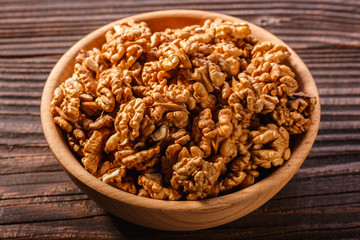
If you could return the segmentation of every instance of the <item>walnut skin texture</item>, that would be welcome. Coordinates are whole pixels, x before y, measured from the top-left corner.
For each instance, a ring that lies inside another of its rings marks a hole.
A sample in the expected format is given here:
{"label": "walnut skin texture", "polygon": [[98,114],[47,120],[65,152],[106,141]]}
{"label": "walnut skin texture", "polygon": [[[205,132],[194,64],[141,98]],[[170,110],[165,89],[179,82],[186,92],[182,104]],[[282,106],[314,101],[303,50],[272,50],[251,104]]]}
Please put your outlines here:
{"label": "walnut skin texture", "polygon": [[124,191],[144,197],[165,200],[199,200],[225,194],[245,188],[255,183],[258,176],[264,171],[284,164],[292,156],[289,144],[291,135],[304,133],[311,126],[311,115],[318,101],[315,97],[299,92],[295,74],[283,61],[291,55],[285,46],[268,42],[258,42],[247,24],[217,20],[204,20],[203,25],[193,25],[178,29],[166,29],[160,32],[152,32],[145,22],[121,22],[105,34],[105,43],[98,49],[81,50],[75,60],[74,73],[55,90],[50,110],[54,117],[54,121],[64,133],[71,149],[79,158],[85,169],[105,183]]}

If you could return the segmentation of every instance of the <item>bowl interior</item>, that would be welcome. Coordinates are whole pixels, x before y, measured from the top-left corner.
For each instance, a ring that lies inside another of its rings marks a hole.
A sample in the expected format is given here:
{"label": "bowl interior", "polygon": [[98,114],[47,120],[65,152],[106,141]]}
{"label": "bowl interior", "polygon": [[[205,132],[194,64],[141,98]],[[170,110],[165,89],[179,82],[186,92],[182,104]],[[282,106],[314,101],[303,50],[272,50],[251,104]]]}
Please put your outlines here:
{"label": "bowl interior", "polygon": [[[314,142],[319,127],[320,117],[320,108],[318,92],[314,81],[309,71],[296,53],[280,40],[273,35],[261,28],[249,23],[252,32],[261,42],[266,40],[286,45],[292,54],[287,61],[287,65],[291,66],[299,83],[299,90],[317,97],[318,103],[314,112],[311,117],[313,123],[306,133],[299,136],[293,149],[291,157],[286,163],[266,178],[243,190],[215,198],[197,201],[180,201],[176,202],[144,198],[124,192],[102,182],[86,171],[69,149],[67,142],[63,137],[59,128],[54,124],[50,109],[50,104],[55,88],[72,75],[75,57],[81,48],[90,49],[94,47],[99,48],[105,41],[104,35],[106,31],[110,30],[114,24],[123,21],[133,20],[138,21],[146,21],[152,32],[172,28],[178,28],[195,24],[200,24],[206,19],[214,19],[219,18],[236,22],[247,22],[240,19],[220,14],[200,11],[180,10],[171,10],[141,14],[120,20],[109,24],[93,32],[82,39],[66,52],[53,69],[45,85],[41,102],[41,117],[44,134],[51,148],[59,162],[73,180],[83,183],[88,187],[112,199],[146,209],[156,209],[165,212],[184,210],[196,212],[207,211],[220,211],[227,206],[237,206],[243,204],[243,208],[248,208],[241,214],[244,215],[256,209],[272,197],[287,183],[304,161]],[[237,219],[240,215],[235,213],[229,221]],[[266,194],[262,193],[266,190]]]}

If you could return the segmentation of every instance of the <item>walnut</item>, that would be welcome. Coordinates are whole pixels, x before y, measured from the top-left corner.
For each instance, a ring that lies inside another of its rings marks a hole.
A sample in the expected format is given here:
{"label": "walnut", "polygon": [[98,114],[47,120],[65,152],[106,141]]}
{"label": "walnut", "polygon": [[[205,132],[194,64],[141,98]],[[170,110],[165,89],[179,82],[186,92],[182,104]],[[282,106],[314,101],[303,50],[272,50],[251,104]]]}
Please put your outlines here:
{"label": "walnut", "polygon": [[193,62],[194,66],[196,66],[196,67],[193,71],[189,69],[179,71],[181,72],[181,73],[187,81],[195,81],[201,83],[205,88],[206,92],[210,93],[214,91],[214,87],[211,81],[208,70],[209,70],[209,66],[207,65],[202,66],[202,63],[196,63],[199,62],[199,59],[194,59]]}
{"label": "walnut", "polygon": [[197,82],[192,85],[191,86],[191,91],[195,100],[202,105],[206,105],[207,101],[208,101],[209,95],[206,89],[202,83],[198,82]]}
{"label": "walnut", "polygon": [[179,153],[178,157],[178,161],[181,161],[183,158],[188,157],[186,158],[197,157],[204,157],[204,152],[197,146],[191,146],[190,148],[190,152],[189,149],[187,147],[183,147]]}
{"label": "walnut", "polygon": [[84,152],[83,148],[85,144],[86,138],[85,134],[82,130],[78,129],[75,129],[71,132],[73,133],[68,133],[67,136],[68,142],[71,149],[80,156],[82,157],[84,156]]}
{"label": "walnut", "polygon": [[[221,90],[221,100],[224,99],[222,100],[227,100],[233,92],[233,91],[228,82],[224,82],[224,83]],[[222,101],[223,104],[226,104],[226,101]]]}
{"label": "walnut", "polygon": [[168,71],[176,67],[180,64],[184,65],[182,66],[190,69],[191,65],[190,61],[187,56],[183,50],[172,43],[171,43],[165,47],[162,48],[162,56],[160,56],[159,60],[159,64],[162,70],[167,71]]}
{"label": "walnut", "polygon": [[[209,39],[208,36],[210,36],[206,34],[206,36],[201,34],[196,34],[187,39],[185,39],[178,41],[178,46],[180,46],[183,51],[189,56],[190,54],[190,56],[198,51],[203,52],[204,54],[205,49],[208,49],[206,44],[203,44]],[[197,41],[193,38],[197,38],[194,36],[197,35],[199,36],[199,41]]]}
{"label": "walnut", "polygon": [[245,188],[253,184],[254,184],[255,180],[259,175],[259,172],[257,171],[246,171],[247,175],[243,182],[239,185],[243,188]]}
{"label": "walnut", "polygon": [[284,160],[288,160],[290,156],[291,152],[289,146],[289,134],[284,127],[278,127],[274,124],[268,124],[265,126],[261,126],[258,130],[250,132],[249,136],[254,144],[250,152],[253,159],[255,163],[262,167],[266,168],[270,168],[272,166],[278,166],[283,164]]}
{"label": "walnut", "polygon": [[178,161],[178,156],[180,152],[183,148],[180,144],[175,143],[167,147],[165,152],[165,156],[162,156],[161,159],[161,172],[164,176],[164,182],[169,184],[171,179],[173,170],[172,168],[174,164]]}
{"label": "walnut", "polygon": [[315,107],[316,103],[316,98],[302,93],[297,93],[288,96],[285,100],[286,104],[283,106],[278,106],[270,115],[272,119],[278,126],[282,126],[291,134],[299,134],[304,132],[310,127],[311,123],[310,115],[313,111]]}
{"label": "walnut", "polygon": [[80,103],[81,109],[81,111],[87,115],[88,116],[92,117],[96,117],[100,115],[102,110],[100,106],[94,101],[84,101]]}
{"label": "walnut", "polygon": [[150,47],[150,41],[151,31],[147,26],[145,22],[136,23],[132,22],[124,23],[114,26],[114,29],[106,33],[105,37],[107,42],[102,46],[102,56],[106,59],[110,61],[114,66],[118,66],[122,69],[129,69],[145,50],[146,52]]}
{"label": "walnut", "polygon": [[285,59],[290,56],[290,53],[285,46],[271,43],[272,42],[260,42],[262,43],[257,43],[254,47],[251,53],[253,58],[255,59],[256,58],[263,57],[265,61],[270,62],[280,63],[281,62]]}
{"label": "walnut", "polygon": [[92,49],[87,51],[83,49],[81,49],[75,60],[76,62],[80,64],[92,71],[96,73],[96,77],[98,77],[99,73],[104,70],[108,68],[108,64],[107,63],[102,57],[102,53],[99,49],[95,48]]}
{"label": "walnut", "polygon": [[244,144],[246,144],[247,138],[247,133],[246,131],[242,129],[242,125],[238,123],[237,122],[237,121],[233,119],[232,122],[233,126],[232,131],[230,136],[223,141],[220,145],[219,150],[219,154],[224,157],[230,157],[231,159],[235,157],[239,154],[244,154]]}
{"label": "walnut", "polygon": [[[196,33],[188,38],[188,41],[191,43],[204,43],[204,44],[208,43],[214,38],[214,34],[211,32],[206,32],[202,31],[198,33]],[[193,51],[188,50],[187,53],[191,53]]]}
{"label": "walnut", "polygon": [[150,95],[147,100],[146,105],[150,106],[149,107],[151,117],[156,121],[160,121],[162,119],[165,112],[178,111],[186,111],[186,107],[185,103],[177,103],[170,101],[162,94],[157,91],[150,91],[149,93]]}
{"label": "walnut", "polygon": [[152,138],[155,142],[159,141],[163,141],[163,140],[167,139],[169,130],[168,126],[166,124],[162,124],[164,125],[161,125],[159,129],[153,133],[151,137],[152,137]]}
{"label": "walnut", "polygon": [[250,56],[254,46],[258,43],[258,41],[255,36],[248,35],[248,36],[235,42],[235,45],[242,50],[241,57],[242,57],[246,58],[244,59],[241,58],[241,70],[245,70],[247,67],[247,61],[250,60]]}
{"label": "walnut", "polygon": [[124,166],[120,166],[120,167],[113,169],[110,170],[106,173],[101,176],[101,180],[105,183],[112,185],[120,189],[133,194],[136,194],[136,187],[134,181],[134,180],[129,177],[126,177],[126,169]]}
{"label": "walnut", "polygon": [[252,160],[251,155],[249,151],[244,152],[246,153],[239,153],[241,154],[231,161],[231,163],[229,167],[230,170],[235,172],[247,170],[253,170],[257,169],[257,164],[255,164]]}
{"label": "walnut", "polygon": [[84,119],[86,120],[83,120],[81,124],[82,124],[82,128],[87,131],[91,130],[90,129],[89,126],[92,122],[93,124],[93,120],[89,119]]}
{"label": "walnut", "polygon": [[[231,162],[230,160],[229,169],[233,172],[235,172],[249,170],[253,170],[257,169],[258,166],[253,161],[250,154],[249,149],[252,145],[252,143],[249,138],[249,130],[242,130],[241,132],[237,131],[235,131],[228,144],[233,144],[235,151],[231,157],[230,155]],[[232,137],[236,139],[238,140],[232,140]],[[231,150],[228,152],[232,152]]]}
{"label": "walnut", "polygon": [[158,143],[157,145],[149,149],[134,153],[125,157],[121,156],[121,151],[116,152],[115,155],[115,161],[119,163],[120,163],[130,169],[134,168],[139,171],[139,170],[143,170],[149,167],[153,167],[158,161],[158,155],[160,152],[160,146]]}
{"label": "walnut", "polygon": [[[79,87],[79,83],[75,80],[71,78],[69,78],[57,88],[60,89],[55,91],[56,96],[56,100],[52,100],[52,108],[64,119],[70,122],[76,122],[78,119],[80,114],[79,107],[80,109],[80,104],[79,93],[80,95]],[[62,91],[62,94],[59,92]],[[62,101],[59,100],[61,99]]]}
{"label": "walnut", "polygon": [[147,86],[154,87],[158,84],[165,86],[168,80],[171,76],[171,74],[161,69],[159,61],[153,61],[151,62],[146,62],[144,65],[142,73],[142,80],[146,87]]}
{"label": "walnut", "polygon": [[173,139],[175,144],[185,145],[186,144],[191,140],[191,136],[190,135],[185,129],[182,128],[180,129],[170,133],[171,138]]}
{"label": "walnut", "polygon": [[263,87],[262,92],[266,94],[270,94],[274,96],[280,96],[284,94],[288,95],[293,93],[297,90],[298,86],[298,84],[296,80],[295,79],[288,76],[283,76],[285,77],[282,77],[277,81],[271,84],[265,84]]}
{"label": "walnut", "polygon": [[139,176],[138,180],[138,184],[143,187],[152,198],[159,199],[177,200],[181,198],[182,195],[181,192],[171,188],[164,187],[162,181],[162,176],[159,172],[158,174],[154,169],[147,169],[143,174]]}
{"label": "walnut", "polygon": [[145,105],[144,100],[139,98],[135,98],[127,103],[121,105],[114,122],[115,129],[119,138],[120,143],[121,142],[127,139],[133,140],[140,135],[139,134],[140,124],[144,116]]}
{"label": "walnut", "polygon": [[132,97],[131,85],[130,84],[133,79],[129,76],[124,74],[124,72],[119,69],[115,68],[111,68],[102,72],[99,79],[99,83],[96,90],[98,98],[97,97],[96,102],[105,112],[113,112],[115,105],[115,100],[120,103],[124,103],[129,101]]}
{"label": "walnut", "polygon": [[186,199],[191,200],[204,199],[211,191],[214,185],[220,174],[221,170],[221,164],[216,162],[215,163],[209,162],[205,160],[201,157],[194,157],[190,158],[184,157],[180,161],[176,163],[173,167],[174,172],[170,182],[172,187],[176,190],[183,188],[183,192],[187,194]]}
{"label": "walnut", "polygon": [[280,78],[286,76],[293,78],[295,77],[295,75],[290,68],[285,65],[280,65],[276,63],[272,62],[264,62],[263,58],[257,59],[257,58],[252,60],[251,64],[247,67],[246,72],[248,74],[254,79],[254,82],[262,82],[269,83],[277,81]]}
{"label": "walnut", "polygon": [[108,68],[107,64],[101,56],[101,51],[95,48],[94,49],[86,51],[82,49],[79,53],[76,59],[76,63],[74,67],[74,73],[71,77],[76,80],[84,86],[85,92],[93,96],[96,96],[97,81],[100,72]]}
{"label": "walnut", "polygon": [[210,78],[212,82],[215,86],[219,87],[224,83],[225,79],[225,75],[221,70],[221,68],[217,65],[209,65],[208,69],[209,75]]}
{"label": "walnut", "polygon": [[240,185],[245,178],[246,177],[246,173],[242,171],[237,171],[239,172],[231,173],[227,174],[227,175],[221,183],[220,190],[221,191],[223,192],[228,191],[237,186]]}
{"label": "walnut", "polygon": [[232,121],[233,114],[230,108],[221,109],[218,113],[218,121],[215,125],[212,115],[211,110],[208,108],[200,112],[199,118],[195,120],[198,127],[201,131],[200,135],[201,139],[196,139],[200,137],[195,137],[195,142],[200,140],[199,145],[200,149],[204,152],[206,158],[212,153],[215,154],[218,152],[219,144],[223,141],[229,138],[232,133],[234,127]]}
{"label": "walnut", "polygon": [[212,62],[216,64],[220,67],[221,71],[225,72],[233,76],[237,76],[240,71],[241,65],[241,61],[240,56],[242,55],[242,51],[233,44],[229,43],[225,43],[221,42],[222,43],[219,43],[214,46],[214,51],[206,58],[208,59]]}
{"label": "walnut", "polygon": [[57,114],[56,107],[59,107],[63,101],[64,97],[64,90],[63,88],[64,84],[62,84],[54,90],[53,98],[51,102],[51,108],[50,110],[53,115],[55,115]]}
{"label": "walnut", "polygon": [[108,153],[114,151],[117,147],[120,140],[120,138],[118,134],[112,134],[114,135],[110,136],[106,142],[104,149],[105,152]]}
{"label": "walnut", "polygon": [[76,58],[72,76],[55,89],[50,108],[54,121],[65,133],[70,148],[80,158],[85,169],[102,181],[124,191],[141,196],[158,199],[177,200],[182,199],[195,200],[213,197],[247,187],[254,183],[259,174],[258,169],[282,165],[291,155],[289,146],[290,134],[304,133],[311,123],[311,115],[316,105],[316,98],[302,93],[296,93],[298,86],[294,71],[283,63],[290,53],[285,46],[268,42],[259,42],[251,34],[248,24],[206,19],[202,25],[194,25],[152,33],[145,22],[120,22],[105,34],[105,42],[100,49],[80,50]]}
{"label": "walnut", "polygon": [[246,23],[235,23],[227,21],[224,21],[217,19],[215,21],[211,21],[209,20],[204,22],[204,28],[214,30],[215,36],[216,38],[223,39],[227,40],[242,39],[248,36],[251,32],[250,28],[249,27]]}
{"label": "walnut", "polygon": [[209,60],[198,58],[193,58],[192,61],[193,66],[195,67],[193,71],[191,70],[183,70],[182,73],[187,80],[195,80],[201,82],[209,93],[213,91],[214,90],[214,86],[220,87],[224,82],[226,78],[225,73],[222,72],[220,67]]}
{"label": "walnut", "polygon": [[89,125],[89,129],[95,130],[100,129],[105,127],[109,128],[113,126],[114,119],[109,115],[106,114],[100,117],[94,122],[90,124]]}
{"label": "walnut", "polygon": [[97,172],[96,175],[99,179],[100,178],[105,174],[109,172],[109,170],[110,170],[121,167],[111,159],[109,160],[103,161],[101,162]]}
{"label": "walnut", "polygon": [[156,32],[152,34],[150,38],[151,44],[151,48],[153,48],[158,47],[161,43],[169,41],[167,38],[169,37],[167,36],[163,33],[157,32]]}
{"label": "walnut", "polygon": [[89,171],[90,173],[95,174],[99,166],[100,161],[102,157],[102,153],[104,148],[105,143],[109,134],[109,130],[105,128],[104,129],[96,130],[94,131],[88,140],[86,140],[84,147],[84,156],[81,160],[82,164],[84,165],[85,169]]}
{"label": "walnut", "polygon": [[54,118],[54,123],[58,125],[60,126],[58,127],[60,127],[67,132],[71,132],[73,129],[72,125],[66,120],[63,118],[59,116],[55,117]]}
{"label": "walnut", "polygon": [[[194,137],[195,141],[199,142],[199,146],[201,150],[205,153],[205,157],[211,156],[210,155],[212,151],[212,148],[216,148],[216,149],[214,149],[215,153],[217,151],[217,147],[218,146],[213,146],[212,142],[213,143],[215,144],[215,139],[217,135],[215,128],[215,124],[213,120],[212,119],[212,115],[211,110],[208,108],[199,113],[199,117],[194,119],[193,128],[194,128],[198,127],[199,131],[193,131],[194,133],[199,132],[199,137]],[[201,139],[197,140],[200,136]]]}
{"label": "walnut", "polygon": [[140,188],[137,195],[143,197],[150,198],[151,197],[149,193],[144,188]]}
{"label": "walnut", "polygon": [[218,125],[216,129],[217,133],[218,133],[219,141],[221,141],[230,137],[230,136],[233,132],[233,125],[232,121],[233,115],[232,110],[229,108],[224,108],[220,110],[218,114]]}
{"label": "walnut", "polygon": [[144,115],[144,117],[141,122],[139,132],[140,130],[140,135],[143,141],[149,137],[155,130],[156,129],[155,122],[150,116],[146,115]]}
{"label": "walnut", "polygon": [[220,184],[220,192],[224,193],[228,192],[234,188],[239,187],[244,188],[251,185],[255,182],[255,178],[259,176],[259,172],[255,171],[248,171],[244,170],[246,171],[241,171],[233,172],[229,173]]}
{"label": "walnut", "polygon": [[246,88],[242,90],[232,93],[229,98],[228,101],[229,106],[231,106],[235,114],[234,116],[236,120],[240,120],[242,121],[244,126],[247,127],[250,123],[251,117],[252,117],[254,113],[259,113],[263,110],[264,106],[264,100],[258,96],[255,92],[255,91],[250,88]]}
{"label": "walnut", "polygon": [[173,111],[167,113],[164,118],[165,119],[165,123],[166,121],[170,127],[173,126],[174,126],[181,129],[181,128],[185,128],[188,125],[189,121],[189,115],[187,112],[183,111]]}
{"label": "walnut", "polygon": [[184,85],[170,84],[169,86],[165,86],[164,93],[165,91],[165,96],[175,102],[180,103],[186,103],[188,100],[190,96],[190,92],[189,91]]}
{"label": "walnut", "polygon": [[259,113],[264,114],[271,112],[273,112],[275,108],[279,103],[280,102],[278,97],[277,96],[273,96],[265,94],[261,94],[260,96],[264,101],[264,106],[261,112]]}

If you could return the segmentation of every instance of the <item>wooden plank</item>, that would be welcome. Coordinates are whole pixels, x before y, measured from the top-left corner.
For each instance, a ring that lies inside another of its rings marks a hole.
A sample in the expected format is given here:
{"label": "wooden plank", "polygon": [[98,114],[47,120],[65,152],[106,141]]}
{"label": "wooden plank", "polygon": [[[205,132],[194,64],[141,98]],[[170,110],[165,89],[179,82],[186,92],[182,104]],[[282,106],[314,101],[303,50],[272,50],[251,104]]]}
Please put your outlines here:
{"label": "wooden plank", "polygon": [[316,139],[317,144],[324,142],[327,144],[328,143],[335,142],[340,143],[338,142],[353,141],[360,141],[360,134],[358,133],[349,133],[345,134],[319,134]]}
{"label": "wooden plank", "polygon": [[41,97],[41,93],[43,92],[29,91],[22,92],[14,91],[9,91],[3,92],[5,91],[0,91],[0,98],[23,99],[21,98],[30,99],[40,99]]}
{"label": "wooden plank", "polygon": [[318,88],[332,87],[350,87],[348,88],[359,86],[359,82],[357,78],[353,76],[349,76],[345,75],[342,77],[341,78],[341,82],[339,82],[339,78],[337,76],[337,78],[333,76],[328,76],[324,75],[326,76],[317,76],[316,79],[315,77]]}
{"label": "wooden plank", "polygon": [[20,199],[24,198],[31,199],[35,199],[39,197],[53,196],[66,195],[70,195],[68,196],[82,194],[82,192],[76,187],[74,183],[67,181],[60,182],[54,183],[43,183],[35,184],[31,185],[31,191],[29,191],[29,185],[24,185],[4,186],[0,186],[1,191],[0,192],[0,200],[15,199]]}
{"label": "wooden plank", "polygon": [[4,110],[0,110],[0,114],[2,117],[3,119],[6,116],[17,116],[21,115],[22,117],[27,116],[35,116],[39,117],[40,116],[40,112],[39,111],[35,112],[28,112],[14,111]]}
{"label": "wooden plank", "polygon": [[34,203],[30,204],[13,206],[5,206],[1,208],[2,212],[1,213],[2,216],[0,220],[0,224],[4,224],[23,223],[56,220],[73,219],[94,216],[104,215],[105,211],[94,202],[90,200],[85,199],[66,201],[60,199],[59,201],[38,203]]}
{"label": "wooden plank", "polygon": [[351,120],[349,121],[355,120],[359,120],[360,116],[360,111],[352,109],[353,110],[339,110],[335,111],[327,110],[322,110],[321,115],[321,119],[325,121],[342,121]]}
{"label": "wooden plank", "polygon": [[40,123],[40,119],[36,119],[36,122],[25,121],[21,119],[17,119],[19,120],[11,122],[0,120],[0,130],[1,134],[9,133],[11,132],[23,134],[32,133],[38,134],[42,134],[42,131]]}
{"label": "wooden plank", "polygon": [[20,80],[25,81],[39,81],[44,82],[46,79],[48,75],[47,73],[27,75],[19,73],[13,74],[5,74],[4,72],[1,76],[4,82],[4,80],[5,80],[9,82],[14,81]]}
{"label": "wooden plank", "polygon": [[[354,5],[342,5],[320,4],[317,9],[302,3],[298,4],[293,4],[291,9],[288,8],[290,4],[277,2],[265,3],[249,2],[245,3],[233,2],[217,2],[210,4],[203,4],[206,2],[201,2],[201,3],[188,0],[181,3],[173,0],[164,5],[161,1],[147,2],[143,2],[141,5],[130,1],[114,4],[115,3],[101,4],[94,2],[90,2],[87,4],[75,5],[74,7],[68,8],[64,5],[58,6],[54,5],[49,9],[50,5],[45,11],[41,11],[37,5],[35,11],[23,11],[22,14],[24,14],[26,18],[37,17],[47,17],[54,16],[59,17],[64,16],[64,9],[72,15],[79,15],[83,18],[87,14],[91,14],[95,12],[99,12],[103,14],[102,19],[106,18],[106,16],[115,12],[130,13],[141,11],[150,11],[158,9],[176,8],[178,6],[182,6],[187,8],[212,10],[232,12],[236,11],[237,14],[252,15],[252,13],[256,11],[261,12],[268,12],[269,14],[276,15],[282,10],[287,9],[287,12],[282,12],[282,14],[288,14],[295,15],[299,12],[307,12],[311,17],[311,13],[321,9],[322,13],[322,16],[329,16],[349,18],[349,11],[350,13]],[[14,14],[7,17],[17,18],[19,15],[10,10],[6,11],[5,7],[3,12],[8,12]],[[356,18],[357,14],[352,11],[352,15]],[[111,4],[111,8],[107,7]],[[339,9],[336,11],[332,10],[334,9]]]}
{"label": "wooden plank", "polygon": [[130,234],[134,230],[139,230],[144,233],[151,231],[151,230],[144,229],[120,220],[106,216],[95,216],[86,218],[54,221],[48,222],[39,222],[23,224],[0,225],[0,237],[3,239],[13,238],[24,239],[34,238],[39,239],[74,239],[78,238],[95,239],[118,239],[121,237],[125,237],[121,230],[122,226],[128,229]]}
{"label": "wooden plank", "polygon": [[[161,1],[154,1],[150,2],[146,1],[140,4],[129,1],[125,1],[120,3],[114,3],[110,2],[101,4],[91,1],[88,3],[75,4],[70,8],[65,5],[54,4],[40,9],[38,5],[32,6],[26,6],[22,13],[26,18],[34,17],[64,16],[64,10],[70,14],[75,15],[79,15],[82,17],[88,13],[91,14],[95,12],[99,12],[103,14],[110,14],[116,12],[131,12],[151,10],[153,9],[176,8],[176,6],[182,5],[189,8],[201,8],[211,10],[216,8],[219,10],[228,10],[230,11],[236,9],[238,13],[242,10],[255,11],[271,11],[275,15],[277,9],[282,10],[289,7],[289,3],[273,2],[245,2],[233,2],[229,1],[221,2],[212,2],[212,4],[204,4],[204,1],[198,2],[187,0],[181,3],[173,0],[164,5]],[[301,3],[296,3],[284,14],[289,14],[297,11],[308,12],[310,16],[312,12],[320,10],[326,13],[338,16],[345,16],[345,13],[352,12],[354,16],[358,15],[352,11],[354,5],[346,5],[319,4],[317,10],[305,4]],[[15,18],[20,16],[15,13],[20,9],[16,6],[10,7],[8,6],[3,9],[4,13],[11,13],[14,15],[6,15],[3,17],[10,17]]]}
{"label": "wooden plank", "polygon": [[40,196],[28,198],[24,198],[6,199],[1,201],[0,203],[0,207],[12,207],[25,206],[35,204],[50,203],[59,202],[72,201],[89,200],[89,198],[84,194],[80,193],[78,194],[57,195],[53,196]]}
{"label": "wooden plank", "polygon": [[327,177],[331,176],[350,175],[356,175],[360,174],[360,162],[354,162],[352,163],[346,163],[340,164],[342,163],[324,165],[320,167],[304,168],[299,169],[294,179],[304,179],[308,178]]}
{"label": "wooden plank", "polygon": [[324,129],[325,130],[345,130],[350,129],[355,131],[359,130],[360,122],[356,121],[345,121],[347,122],[339,121],[324,121],[320,122],[320,130]]}
{"label": "wooden plank", "polygon": [[40,146],[36,146],[30,147],[21,145],[15,146],[6,146],[0,145],[0,152],[2,153],[2,157],[4,158],[9,157],[17,157],[37,155],[47,155],[52,154],[52,153],[48,146],[42,147],[44,146],[38,147]]}
{"label": "wooden plank", "polygon": [[360,152],[360,150],[359,145],[349,145],[351,144],[345,145],[341,145],[339,146],[334,144],[333,146],[325,146],[313,147],[310,153],[309,152],[309,157],[315,158],[316,157],[333,156],[340,155],[344,155],[359,154]]}
{"label": "wooden plank", "polygon": [[18,105],[6,106],[0,105],[0,112],[11,113],[20,115],[25,113],[26,114],[39,115],[40,113],[40,107],[35,105],[36,106],[28,106]]}
{"label": "wooden plank", "polygon": [[41,183],[52,183],[65,182],[70,180],[63,170],[55,170],[53,171],[38,172],[24,173],[18,173],[6,175],[0,175],[0,186],[8,186],[25,185],[29,185],[34,186],[34,184]]}
{"label": "wooden plank", "polygon": [[0,138],[0,145],[5,146],[11,147],[11,148],[16,146],[31,147],[29,148],[36,147],[47,147],[48,145],[43,135],[39,135],[38,138],[41,138],[37,140],[37,136],[33,136],[29,138],[23,138],[23,136],[19,135],[18,136],[11,138],[5,139],[7,138]]}
{"label": "wooden plank", "polygon": [[352,163],[360,162],[360,155],[358,152],[354,151],[355,152],[347,152],[342,154],[340,153],[335,155],[331,155],[327,154],[328,155],[322,155],[318,156],[310,154],[307,158],[303,164],[301,168],[311,168],[322,167],[327,165],[331,165],[335,163],[339,164]]}
{"label": "wooden plank", "polygon": [[[259,220],[259,216],[255,213],[226,225],[222,227],[190,232],[173,232],[157,231],[140,227],[110,216],[97,216],[65,221],[40,222],[6,225],[0,226],[0,237],[7,238],[15,238],[25,239],[30,237],[38,239],[82,238],[93,239],[117,239],[121,238],[140,239],[165,239],[171,237],[171,239],[237,239],[241,238],[252,239],[276,239],[280,238],[293,239],[302,236],[309,238],[316,236],[325,237],[331,234],[335,237],[355,237],[359,230],[358,226],[359,222],[340,222],[332,223],[325,220],[325,218],[319,218],[319,214],[314,213],[307,217],[303,214],[298,214],[298,222],[291,221],[293,214],[288,214],[278,217],[264,215]],[[340,219],[341,215],[337,214],[326,214],[327,219],[330,218]],[[349,212],[349,220],[355,215]]]}
{"label": "wooden plank", "polygon": [[[300,197],[310,195],[318,195],[339,194],[353,192],[360,192],[360,187],[356,186],[360,180],[360,174],[357,173],[353,174],[336,175],[332,176],[330,175],[322,177],[318,176],[307,179],[300,178],[301,174],[297,174],[284,188],[282,191],[277,194],[278,198]],[[298,190],[301,189],[301,191]]]}
{"label": "wooden plank", "polygon": [[55,158],[50,152],[49,154],[29,154],[17,156],[9,157],[11,156],[5,157],[0,157],[0,175],[3,174],[26,173],[24,172],[37,172],[41,171],[48,172],[58,171],[61,170],[60,166]]}

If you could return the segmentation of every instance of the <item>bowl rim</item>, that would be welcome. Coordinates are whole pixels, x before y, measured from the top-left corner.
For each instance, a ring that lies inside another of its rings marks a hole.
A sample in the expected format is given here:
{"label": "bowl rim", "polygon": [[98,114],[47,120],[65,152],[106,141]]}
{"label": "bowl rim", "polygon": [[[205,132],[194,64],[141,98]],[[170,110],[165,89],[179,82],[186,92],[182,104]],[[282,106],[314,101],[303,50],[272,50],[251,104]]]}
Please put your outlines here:
{"label": "bowl rim", "polygon": [[[236,204],[252,198],[256,195],[263,198],[250,212],[259,207],[271,198],[286,185],[300,167],[310,151],[316,137],[320,123],[320,104],[318,91],[314,80],[310,72],[297,54],[286,44],[274,35],[263,29],[249,22],[239,18],[219,13],[196,10],[187,10],[177,9],[175,10],[170,10],[149,12],[135,15],[118,20],[110,23],[97,29],[81,39],[68,50],[60,59],[52,70],[45,84],[41,100],[41,122],[44,134],[50,148],[65,172],[94,190],[115,200],[123,202],[130,205],[150,209],[179,211],[177,210],[199,211],[219,208],[222,205]],[[306,92],[316,96],[317,102],[314,112],[311,116],[312,124],[305,134],[301,137],[300,144],[293,151],[289,160],[278,169],[260,181],[244,189],[228,194],[208,199],[192,201],[177,201],[161,200],[137,196],[111,186],[98,179],[87,171],[75,157],[62,137],[59,129],[54,123],[52,114],[50,112],[50,103],[53,96],[53,91],[58,85],[57,81],[64,68],[73,71],[73,66],[66,65],[82,47],[112,28],[112,26],[121,22],[132,20],[139,21],[153,18],[153,16],[165,18],[171,17],[176,18],[183,18],[187,16],[197,16],[203,20],[208,18],[212,19],[219,18],[235,22],[243,22],[247,23],[252,31],[252,34],[261,33],[266,35],[266,39],[285,45],[291,53],[290,62],[292,69],[297,68],[306,80]],[[261,189],[271,188],[267,196],[261,196]]]}

